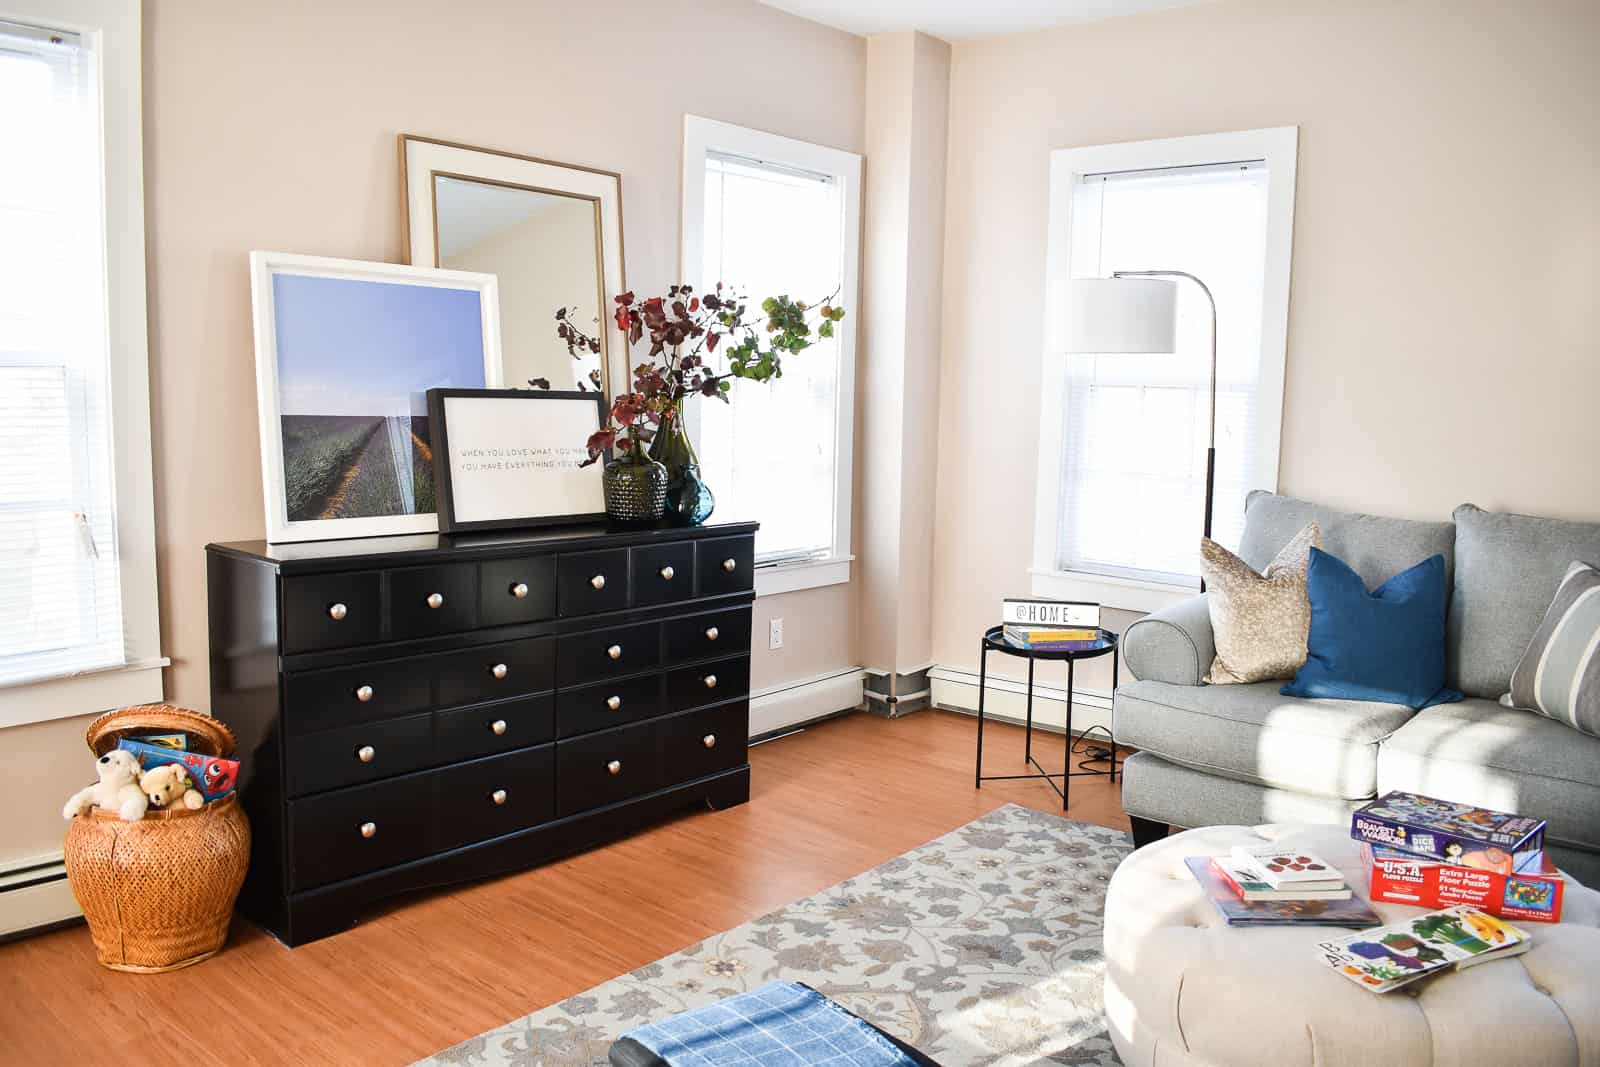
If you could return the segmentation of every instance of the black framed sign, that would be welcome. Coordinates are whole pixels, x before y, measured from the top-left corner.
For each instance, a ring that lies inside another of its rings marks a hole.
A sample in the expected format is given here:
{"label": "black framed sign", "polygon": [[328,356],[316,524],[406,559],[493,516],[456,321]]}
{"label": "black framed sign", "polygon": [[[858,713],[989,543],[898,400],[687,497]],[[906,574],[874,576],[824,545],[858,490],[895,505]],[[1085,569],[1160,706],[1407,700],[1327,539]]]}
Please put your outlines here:
{"label": "black framed sign", "polygon": [[601,463],[580,466],[588,459],[586,440],[600,428],[605,409],[603,396],[596,392],[435,388],[427,394],[439,530],[445,532],[533,527],[605,519]]}

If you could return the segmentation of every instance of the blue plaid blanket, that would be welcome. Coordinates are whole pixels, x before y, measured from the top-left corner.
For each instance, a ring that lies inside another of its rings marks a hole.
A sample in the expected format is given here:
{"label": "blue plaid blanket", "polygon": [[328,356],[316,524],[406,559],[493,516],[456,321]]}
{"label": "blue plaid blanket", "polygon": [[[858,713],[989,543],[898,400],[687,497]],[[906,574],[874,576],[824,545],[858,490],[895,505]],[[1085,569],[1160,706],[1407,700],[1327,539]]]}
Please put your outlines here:
{"label": "blue plaid blanket", "polygon": [[640,1027],[624,1034],[674,1067],[915,1067],[917,1063],[876,1030],[807,986],[790,982],[773,982],[759,989],[740,994],[660,1022]]}

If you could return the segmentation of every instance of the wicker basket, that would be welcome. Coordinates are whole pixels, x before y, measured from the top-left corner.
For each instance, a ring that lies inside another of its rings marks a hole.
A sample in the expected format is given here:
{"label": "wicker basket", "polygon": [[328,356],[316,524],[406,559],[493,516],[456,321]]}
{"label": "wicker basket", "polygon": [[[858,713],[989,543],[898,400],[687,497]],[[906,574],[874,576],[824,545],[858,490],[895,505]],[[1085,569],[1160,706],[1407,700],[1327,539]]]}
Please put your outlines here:
{"label": "wicker basket", "polygon": [[[150,811],[140,822],[123,822],[114,811],[96,808],[71,822],[65,842],[65,863],[72,890],[88,922],[100,964],[112,969],[143,973],[171,971],[199,962],[218,952],[225,942],[234,904],[246,874],[250,851],[250,825],[234,793],[194,810],[179,807]],[[230,757],[237,742],[227,725],[198,712],[162,704],[129,707],[100,716],[90,725],[85,739],[96,757],[114,748],[122,735],[182,731],[189,736],[191,750],[211,755]]]}

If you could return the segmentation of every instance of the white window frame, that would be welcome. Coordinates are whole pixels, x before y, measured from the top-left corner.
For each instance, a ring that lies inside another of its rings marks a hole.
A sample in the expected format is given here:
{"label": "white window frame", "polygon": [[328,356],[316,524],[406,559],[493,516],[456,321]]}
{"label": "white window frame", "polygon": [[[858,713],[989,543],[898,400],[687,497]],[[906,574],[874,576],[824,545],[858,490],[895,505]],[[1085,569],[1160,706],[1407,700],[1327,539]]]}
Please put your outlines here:
{"label": "white window frame", "polygon": [[[693,115],[685,115],[680,278],[699,289],[718,280],[699,278],[704,260],[705,173],[708,152],[724,153],[827,175],[838,183],[843,211],[841,296],[848,313],[835,329],[839,359],[837,398],[834,527],[829,555],[804,561],[763,563],[756,566],[757,597],[849,582],[851,575],[855,353],[856,322],[859,316],[858,286],[862,157],[857,154]],[[699,446],[698,405],[686,405],[685,427]]]}
{"label": "white window frame", "polygon": [[0,687],[0,728],[87,714],[122,705],[162,700],[162,669],[171,662],[160,654],[147,337],[142,129],[141,10],[140,0],[0,0],[0,19],[78,32],[93,41],[98,64],[102,115],[106,285],[112,456],[126,663],[118,667]]}
{"label": "white window frame", "polygon": [[[1055,334],[1068,279],[1075,276],[1070,258],[1073,190],[1085,174],[1188,166],[1256,159],[1265,160],[1268,172],[1262,310],[1256,465],[1250,487],[1276,490],[1278,481],[1298,137],[1298,127],[1282,127],[1057,150],[1051,152],[1046,304],[1033,547],[1030,574],[1032,595],[1091,601],[1126,610],[1151,612],[1195,595],[1196,587],[1059,569],[1057,543],[1065,429],[1066,357],[1056,350]],[[1141,269],[1161,270],[1164,265],[1152,262]],[[1192,516],[1198,539],[1201,515]]]}

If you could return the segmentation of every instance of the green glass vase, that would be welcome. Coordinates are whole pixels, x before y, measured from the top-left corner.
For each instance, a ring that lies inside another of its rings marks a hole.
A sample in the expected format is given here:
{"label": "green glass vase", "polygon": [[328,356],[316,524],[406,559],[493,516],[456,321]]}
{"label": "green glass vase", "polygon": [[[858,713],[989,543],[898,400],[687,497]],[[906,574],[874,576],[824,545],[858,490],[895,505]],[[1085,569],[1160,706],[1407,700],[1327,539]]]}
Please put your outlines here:
{"label": "green glass vase", "polygon": [[608,517],[614,521],[626,523],[652,522],[660,519],[665,511],[667,488],[667,470],[662,464],[635,450],[630,450],[606,465],[602,476],[605,504]]}
{"label": "green glass vase", "polygon": [[666,513],[677,521],[690,525],[700,525],[709,518],[714,508],[714,497],[710,489],[700,477],[698,459],[684,426],[681,400],[664,415],[649,451],[650,457],[663,465],[667,472]]}

